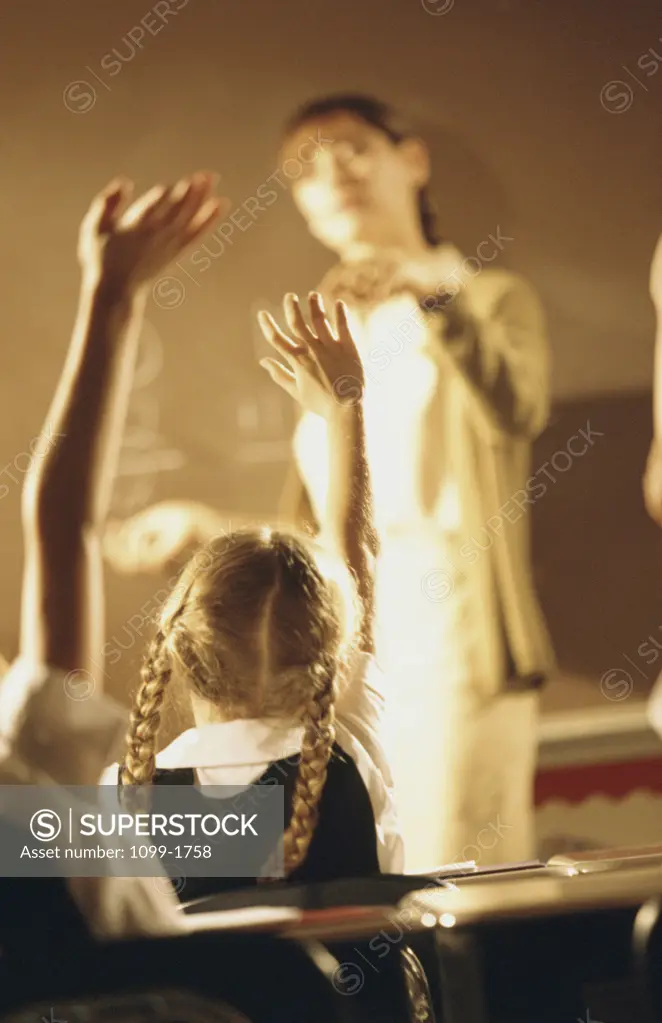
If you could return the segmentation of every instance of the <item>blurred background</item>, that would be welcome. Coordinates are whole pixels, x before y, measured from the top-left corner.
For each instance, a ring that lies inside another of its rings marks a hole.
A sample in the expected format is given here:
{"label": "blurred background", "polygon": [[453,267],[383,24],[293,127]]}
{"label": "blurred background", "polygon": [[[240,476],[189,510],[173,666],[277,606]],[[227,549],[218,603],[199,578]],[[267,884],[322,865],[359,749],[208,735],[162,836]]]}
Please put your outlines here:
{"label": "blurred background", "polygon": [[[547,714],[586,709],[633,714],[659,672],[658,649],[644,642],[662,638],[662,538],[644,514],[640,479],[651,434],[650,391],[655,320],[646,289],[650,257],[662,223],[662,14],[657,0],[558,0],[288,0],[283,4],[221,0],[121,0],[99,5],[80,0],[6,0],[0,9],[0,224],[0,285],[3,310],[0,455],[1,649],[10,657],[16,653],[22,548],[19,515],[21,480],[67,347],[78,283],[76,228],[93,192],[120,171],[143,187],[201,167],[217,170],[242,226],[210,246],[213,259],[184,258],[151,300],[113,510],[126,517],[158,499],[191,498],[232,513],[273,514],[289,460],[291,409],[256,365],[262,349],[254,322],[257,308],[277,309],[283,291],[310,289],[330,264],[329,256],[308,237],[287,192],[277,153],[280,125],[295,105],[313,95],[340,90],[368,91],[399,105],[432,148],[436,199],[442,231],[471,257],[482,240],[499,238],[499,262],[530,277],[547,309],[554,360],[555,407],[550,427],[537,446],[534,467],[549,484],[533,509],[536,575],[564,673],[544,693]],[[120,651],[106,684],[123,699],[135,682],[145,629],[126,622],[157,605],[154,595],[164,580],[120,578],[109,571],[107,635]],[[582,457],[555,457],[581,429],[593,440]]]}

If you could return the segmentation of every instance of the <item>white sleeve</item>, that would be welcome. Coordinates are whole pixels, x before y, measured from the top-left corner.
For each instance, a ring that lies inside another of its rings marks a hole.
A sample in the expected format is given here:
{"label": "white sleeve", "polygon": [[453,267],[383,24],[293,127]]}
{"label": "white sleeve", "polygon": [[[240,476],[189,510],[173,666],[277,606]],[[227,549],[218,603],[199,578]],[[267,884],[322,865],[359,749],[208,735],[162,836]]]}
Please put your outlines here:
{"label": "white sleeve", "polygon": [[[43,782],[43,775],[59,784],[96,786],[103,772],[103,784],[117,784],[118,765],[104,770],[125,727],[126,713],[115,701],[71,683],[71,675],[19,658],[0,682],[0,747],[6,760],[0,767],[0,778],[6,785],[22,781],[36,783]],[[179,904],[166,875],[155,866],[155,877],[67,877],[67,886],[94,933],[101,938],[128,938],[137,936],[182,933],[184,924],[178,909]],[[56,784],[50,799],[65,814],[72,798]],[[82,847],[97,839],[81,839],[79,843]]]}
{"label": "white sleeve", "polygon": [[54,781],[67,785],[96,785],[102,771],[112,757],[123,734],[128,716],[127,711],[110,698],[95,694],[93,679],[91,692],[88,680],[81,684],[73,675],[19,658],[0,682],[0,737],[6,749],[28,767],[49,776]]}
{"label": "white sleeve", "polygon": [[375,816],[380,867],[383,873],[401,873],[404,869],[404,854],[393,791],[394,787],[390,765],[383,744],[383,723],[386,706],[384,695],[385,686],[383,676],[372,656],[361,652],[355,658],[347,685],[340,694],[336,705],[337,735],[340,744],[354,759],[368,791]]}
{"label": "white sleeve", "polygon": [[180,933],[188,928],[178,908],[179,903],[167,877],[164,873],[161,877],[84,877],[67,879],[67,884],[72,895],[95,935],[100,938],[112,939],[154,935]]}
{"label": "white sleeve", "polygon": [[355,658],[347,685],[340,694],[336,704],[336,715],[339,723],[360,742],[380,772],[387,787],[392,788],[393,783],[390,765],[383,746],[383,725],[386,706],[384,696],[384,678],[373,656],[365,653],[358,653]]}

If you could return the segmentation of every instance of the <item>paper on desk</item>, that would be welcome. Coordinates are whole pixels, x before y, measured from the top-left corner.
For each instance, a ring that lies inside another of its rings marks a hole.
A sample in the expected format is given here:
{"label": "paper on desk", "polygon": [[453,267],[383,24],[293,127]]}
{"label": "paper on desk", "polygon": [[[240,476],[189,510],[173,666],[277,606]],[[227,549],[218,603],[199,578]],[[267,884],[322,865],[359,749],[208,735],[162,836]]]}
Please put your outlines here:
{"label": "paper on desk", "polygon": [[286,926],[298,923],[302,920],[303,913],[299,909],[288,907],[255,906],[228,910],[204,912],[187,915],[182,913],[183,924],[186,928],[193,931],[206,930],[270,929],[278,930]]}

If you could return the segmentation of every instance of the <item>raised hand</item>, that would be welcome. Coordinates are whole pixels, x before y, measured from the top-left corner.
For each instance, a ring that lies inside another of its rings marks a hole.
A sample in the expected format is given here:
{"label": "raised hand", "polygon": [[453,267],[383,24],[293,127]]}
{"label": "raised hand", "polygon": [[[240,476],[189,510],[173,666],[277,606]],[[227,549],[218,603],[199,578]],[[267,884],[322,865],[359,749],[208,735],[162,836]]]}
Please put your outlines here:
{"label": "raised hand", "polygon": [[348,323],[346,306],[340,301],[335,304],[336,325],[335,332],[327,320],[320,295],[312,292],[309,297],[310,327],[307,323],[296,295],[288,294],[283,302],[289,333],[283,332],[267,311],[258,314],[258,321],[266,339],[284,359],[287,366],[275,359],[263,359],[260,363],[277,383],[306,410],[327,418],[340,408],[357,404],[362,400],[364,388],[364,373],[359,354]]}
{"label": "raised hand", "polygon": [[213,537],[227,531],[232,525],[231,518],[204,505],[190,501],[173,501],[161,502],[145,509],[125,521],[108,523],[103,540],[104,556],[117,572],[123,574],[154,573],[169,571],[184,564],[200,546]]}
{"label": "raised hand", "polygon": [[197,539],[197,529],[193,516],[187,514],[187,509],[166,504],[149,507],[127,521],[108,523],[103,539],[104,557],[119,573],[126,574],[162,571],[181,558],[194,546]]}
{"label": "raised hand", "polygon": [[133,186],[123,178],[113,181],[95,197],[81,225],[79,236],[78,255],[85,277],[93,282],[103,280],[131,290],[139,290],[157,276],[212,224],[219,214],[227,211],[229,200],[212,196],[213,176],[205,171],[181,180],[172,186],[155,186],[126,208]]}

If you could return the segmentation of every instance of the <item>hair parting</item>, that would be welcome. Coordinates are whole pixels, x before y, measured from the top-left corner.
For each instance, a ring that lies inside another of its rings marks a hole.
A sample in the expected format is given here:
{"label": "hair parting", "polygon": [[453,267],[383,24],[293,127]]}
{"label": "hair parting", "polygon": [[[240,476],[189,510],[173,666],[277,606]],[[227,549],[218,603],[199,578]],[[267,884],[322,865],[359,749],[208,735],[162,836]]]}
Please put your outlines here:
{"label": "hair parting", "polygon": [[167,687],[173,678],[182,679],[196,697],[215,705],[222,721],[242,718],[289,717],[303,724],[303,736],[289,824],[283,836],[284,866],[288,875],[305,860],[314,832],[335,736],[334,713],[338,677],[342,660],[342,614],[335,590],[323,575],[309,545],[294,536],[266,529],[242,530],[216,538],[209,546],[204,563],[194,557],[186,566],[161,612],[159,626],[145,658],[131,716],[125,758],[120,771],[121,786],[148,786],[154,777],[158,736]]}

